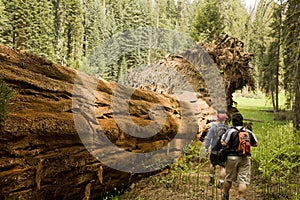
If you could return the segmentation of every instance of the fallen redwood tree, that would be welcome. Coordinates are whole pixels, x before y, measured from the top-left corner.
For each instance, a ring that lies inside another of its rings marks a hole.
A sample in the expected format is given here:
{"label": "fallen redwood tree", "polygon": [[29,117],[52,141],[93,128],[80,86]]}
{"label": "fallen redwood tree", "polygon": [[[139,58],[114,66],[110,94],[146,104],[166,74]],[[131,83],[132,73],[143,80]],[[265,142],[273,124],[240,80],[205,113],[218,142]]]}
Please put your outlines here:
{"label": "fallen redwood tree", "polygon": [[[17,95],[11,100],[10,111],[0,129],[0,185],[0,198],[13,199],[17,198],[26,199],[86,199],[100,198],[109,192],[117,189],[126,187],[133,181],[139,177],[139,173],[149,173],[166,165],[182,154],[182,150],[193,138],[198,131],[199,119],[214,114],[211,105],[216,108],[229,109],[232,105],[232,94],[235,90],[241,89],[246,85],[254,86],[251,75],[251,67],[247,64],[254,55],[245,53],[241,47],[236,48],[240,43],[227,37],[216,45],[204,45],[204,49],[212,56],[205,56],[203,48],[195,48],[188,51],[179,56],[168,58],[155,64],[154,70],[160,71],[167,66],[176,71],[188,79],[187,88],[193,91],[201,91],[196,97],[191,93],[187,92],[177,93],[183,100],[174,97],[172,88],[181,87],[181,81],[177,81],[174,87],[169,81],[169,71],[163,71],[162,85],[152,84],[152,78],[146,80],[137,75],[133,75],[135,81],[129,81],[129,86],[156,91],[137,90],[114,83],[96,79],[69,68],[59,66],[41,58],[25,53],[18,53],[4,46],[0,46],[0,78],[12,87]],[[211,72],[200,68],[203,63],[216,66]],[[205,85],[197,83],[204,81],[198,73],[205,75]],[[235,52],[233,57],[224,56],[229,52]],[[210,102],[213,95],[214,102]],[[219,79],[220,73],[223,79]],[[147,156],[138,157],[143,154]]]}
{"label": "fallen redwood tree", "polygon": [[[0,79],[4,80],[17,93],[10,101],[9,111],[0,129],[0,199],[86,199],[100,198],[109,192],[129,184],[142,172],[149,173],[166,165],[180,156],[182,150],[194,137],[198,130],[198,124],[196,119],[195,100],[189,93],[182,93],[184,100],[177,99],[170,95],[164,94],[157,94],[150,91],[140,90],[132,90],[128,87],[98,79],[82,74],[75,70],[57,65],[38,57],[24,53],[19,53],[5,46],[0,46]],[[135,158],[131,155],[141,155],[146,154],[154,159]],[[151,127],[155,132],[151,132],[147,126]],[[147,165],[142,169],[142,164]]]}

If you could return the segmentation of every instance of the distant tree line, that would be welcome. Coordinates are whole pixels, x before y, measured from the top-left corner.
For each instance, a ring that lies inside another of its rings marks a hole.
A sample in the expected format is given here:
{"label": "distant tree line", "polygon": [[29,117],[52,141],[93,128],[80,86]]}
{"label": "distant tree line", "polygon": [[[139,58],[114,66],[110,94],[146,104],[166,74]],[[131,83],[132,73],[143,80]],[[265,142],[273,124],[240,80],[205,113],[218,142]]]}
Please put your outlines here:
{"label": "distant tree line", "polygon": [[[227,0],[223,1],[215,0],[211,1],[205,0],[92,0],[0,0],[0,13],[1,17],[0,24],[0,42],[17,50],[31,52],[47,58],[59,64],[75,68],[79,68],[93,49],[116,34],[123,33],[128,30],[134,30],[141,27],[152,27],[173,30],[179,33],[189,35],[197,41],[202,40],[210,41],[224,31],[234,34],[238,37],[245,37],[245,30],[238,25],[239,22],[245,27],[246,20],[249,15],[240,0]],[[157,50],[150,50],[141,49],[121,56],[116,62],[98,69],[84,69],[109,80],[117,81],[122,73],[133,67],[151,62],[154,59],[160,56],[164,56],[169,52],[164,52]],[[172,42],[172,36],[166,35],[170,38],[158,42]],[[125,43],[119,43],[119,47],[124,48]],[[115,52],[107,52],[109,56]],[[167,43],[165,46],[172,45]]]}

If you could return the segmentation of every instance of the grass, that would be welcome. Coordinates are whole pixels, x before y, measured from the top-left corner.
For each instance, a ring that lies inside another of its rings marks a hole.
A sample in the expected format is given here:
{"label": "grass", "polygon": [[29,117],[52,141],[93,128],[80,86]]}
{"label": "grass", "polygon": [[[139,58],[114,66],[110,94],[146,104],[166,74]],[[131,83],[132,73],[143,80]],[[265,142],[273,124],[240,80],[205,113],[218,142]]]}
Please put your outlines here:
{"label": "grass", "polygon": [[266,110],[271,110],[272,108],[271,106],[267,104],[264,98],[258,98],[252,99],[254,98],[240,97],[242,96],[238,97],[235,97],[234,100],[237,104],[236,106],[239,111],[241,112],[245,119],[250,119],[260,121],[272,122],[274,120],[274,116],[272,112],[266,112]]}
{"label": "grass", "polygon": [[257,95],[253,98],[246,97],[238,93],[234,95],[234,101],[238,103],[237,104],[236,106],[238,109],[243,115],[245,119],[245,121],[253,121],[258,123],[254,123],[254,127],[262,125],[258,122],[260,121],[266,123],[278,123],[280,124],[285,123],[291,119],[291,112],[289,111],[284,111],[285,102],[284,97],[285,99],[284,94],[281,93],[279,97],[279,106],[281,110],[280,112],[276,113],[273,112],[273,108],[271,102],[263,95]]}

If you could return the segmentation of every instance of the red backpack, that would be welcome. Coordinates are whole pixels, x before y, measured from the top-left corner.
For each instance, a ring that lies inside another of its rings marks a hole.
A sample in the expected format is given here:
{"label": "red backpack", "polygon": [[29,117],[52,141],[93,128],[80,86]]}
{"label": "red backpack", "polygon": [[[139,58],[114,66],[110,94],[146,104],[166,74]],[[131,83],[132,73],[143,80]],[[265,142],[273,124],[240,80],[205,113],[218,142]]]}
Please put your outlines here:
{"label": "red backpack", "polygon": [[250,140],[250,136],[246,128],[244,131],[242,127],[240,130],[236,129],[238,132],[239,143],[237,148],[237,152],[243,153],[241,154],[244,156],[250,155],[250,149],[251,145]]}

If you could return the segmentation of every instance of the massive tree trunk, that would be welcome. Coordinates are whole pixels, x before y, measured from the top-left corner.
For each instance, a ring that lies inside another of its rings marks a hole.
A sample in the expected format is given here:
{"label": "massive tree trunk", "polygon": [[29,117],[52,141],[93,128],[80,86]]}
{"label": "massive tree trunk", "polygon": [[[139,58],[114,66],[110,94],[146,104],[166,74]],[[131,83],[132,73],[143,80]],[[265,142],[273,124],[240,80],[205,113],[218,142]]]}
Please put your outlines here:
{"label": "massive tree trunk", "polygon": [[[188,93],[182,92],[182,100],[167,94],[158,94],[143,90],[134,90],[119,84],[96,79],[80,73],[75,70],[57,65],[32,55],[18,53],[4,46],[0,46],[0,77],[16,91],[16,95],[11,101],[9,113],[0,128],[0,199],[80,199],[99,198],[108,192],[127,185],[137,176],[133,174],[150,172],[165,166],[181,155],[182,149],[192,141],[198,130],[198,123],[196,117],[198,110],[193,97]],[[147,155],[147,161],[138,155]]]}
{"label": "massive tree trunk", "polygon": [[297,134],[298,132],[299,134],[300,126],[300,71],[298,66],[296,72],[297,73],[295,81],[295,99],[293,107],[294,116],[293,119],[293,127]]}

